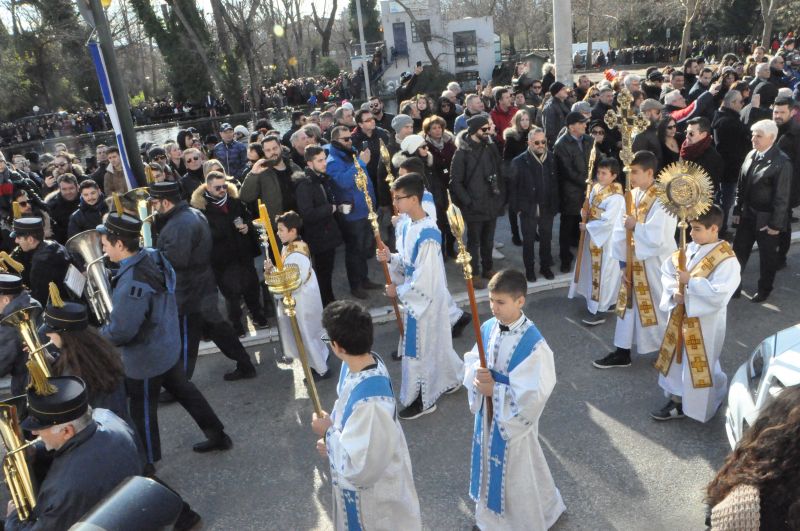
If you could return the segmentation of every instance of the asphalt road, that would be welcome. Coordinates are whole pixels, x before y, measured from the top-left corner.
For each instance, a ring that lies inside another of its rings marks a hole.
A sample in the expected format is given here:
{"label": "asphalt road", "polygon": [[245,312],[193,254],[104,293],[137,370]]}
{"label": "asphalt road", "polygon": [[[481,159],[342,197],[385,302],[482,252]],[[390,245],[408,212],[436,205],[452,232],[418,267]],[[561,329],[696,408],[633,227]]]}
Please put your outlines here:
{"label": "asphalt road", "polygon": [[[563,288],[530,296],[526,309],[554,350],[559,381],[540,421],[541,440],[548,462],[568,508],[554,529],[690,530],[703,528],[703,489],[728,452],[723,411],[705,425],[687,419],[662,423],[651,421],[647,412],[664,404],[657,386],[653,355],[636,358],[631,369],[596,371],[589,362],[612,349],[613,320],[592,329],[579,323],[584,304],[567,298]],[[161,407],[163,456],[158,472],[188,500],[204,518],[204,529],[236,530],[330,530],[331,495],[327,465],[314,450],[315,437],[308,427],[312,408],[303,385],[301,367],[282,363],[275,343],[251,351],[260,358],[259,375],[255,380],[231,383],[222,381],[222,374],[232,363],[220,355],[201,356],[194,380],[223,419],[236,446],[229,452],[206,455],[193,454],[191,447],[202,435],[178,404]],[[473,523],[473,505],[468,496],[468,460],[472,420],[463,391],[441,399],[437,413],[403,424],[410,449],[425,529],[437,530],[470,530]],[[795,248],[790,255],[789,267],[778,274],[775,291],[767,302],[756,306],[744,296],[729,306],[728,329],[722,363],[730,377],[762,338],[800,321],[800,252]],[[375,351],[385,356],[396,346],[397,332],[392,322],[377,327]],[[323,402],[329,410],[336,396],[333,378],[318,385]],[[745,276],[744,294],[752,294],[756,279],[757,259],[755,255]],[[457,352],[465,352],[473,343],[466,332],[456,343]],[[395,383],[399,384],[399,362],[388,361]],[[488,317],[488,305],[481,305],[482,318]],[[332,368],[338,370],[339,360],[331,360]]]}

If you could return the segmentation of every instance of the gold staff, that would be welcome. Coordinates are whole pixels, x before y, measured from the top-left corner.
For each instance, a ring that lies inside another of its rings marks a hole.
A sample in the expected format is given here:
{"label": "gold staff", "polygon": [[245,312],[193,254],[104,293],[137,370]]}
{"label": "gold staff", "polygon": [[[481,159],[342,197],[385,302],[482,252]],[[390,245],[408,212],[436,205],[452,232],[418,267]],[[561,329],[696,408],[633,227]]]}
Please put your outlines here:
{"label": "gold staff", "polygon": [[[465,225],[462,214],[459,208],[452,203],[448,190],[448,201],[447,216],[451,231],[457,242],[459,252],[455,262],[463,267],[463,272],[467,287],[472,317],[472,322],[478,348],[479,357],[479,361],[481,368],[487,368],[486,356],[480,328],[478,309],[474,291],[471,262],[471,256],[467,250],[463,240],[463,236],[465,229]],[[489,419],[493,418],[493,404],[491,399],[485,401],[487,413]]]}
{"label": "gold staff", "polygon": [[[593,184],[593,173],[596,159],[597,145],[596,141],[593,141],[592,151],[590,155],[588,169],[587,173],[585,199],[583,207],[581,211],[582,223],[585,225],[588,221],[590,205],[590,197]],[[574,277],[574,282],[578,284],[582,262],[583,250],[585,243],[586,230],[582,230],[580,234]]]}
{"label": "gold staff", "polygon": [[[618,129],[622,136],[622,149],[620,153],[620,158],[624,165],[623,169],[626,177],[625,198],[626,212],[627,216],[633,216],[633,202],[630,175],[630,165],[633,159],[632,144],[633,134],[646,129],[649,125],[649,120],[643,116],[634,113],[632,107],[633,99],[628,89],[623,87],[617,98],[619,113],[612,110],[607,111],[604,119],[607,126],[611,129]],[[627,247],[625,277],[627,293],[626,308],[632,308],[632,295],[633,251],[633,230],[626,230],[626,243]]]}
{"label": "gold staff", "polygon": [[296,315],[296,301],[292,293],[300,287],[301,281],[299,269],[295,263],[284,266],[266,206],[263,202],[259,199],[259,218],[253,221],[264,229],[259,234],[265,245],[268,243],[272,249],[275,261],[273,270],[265,275],[265,281],[271,292],[277,295],[281,295],[285,313],[290,320],[301,363],[305,377],[306,384],[316,415],[322,417],[322,408],[308,361],[308,357],[301,334]]}
{"label": "gold staff", "polygon": [[[363,193],[368,210],[368,218],[372,227],[377,246],[383,250],[386,246],[380,236],[380,232],[377,220],[377,215],[374,211],[372,201],[369,193],[367,181],[368,177],[361,166],[355,152],[353,158],[354,164],[357,171],[355,181],[358,188]],[[400,335],[403,336],[404,332],[403,320],[396,297],[391,297],[392,302]],[[387,262],[381,262],[383,268],[385,279],[387,285],[393,283],[390,275]]]}

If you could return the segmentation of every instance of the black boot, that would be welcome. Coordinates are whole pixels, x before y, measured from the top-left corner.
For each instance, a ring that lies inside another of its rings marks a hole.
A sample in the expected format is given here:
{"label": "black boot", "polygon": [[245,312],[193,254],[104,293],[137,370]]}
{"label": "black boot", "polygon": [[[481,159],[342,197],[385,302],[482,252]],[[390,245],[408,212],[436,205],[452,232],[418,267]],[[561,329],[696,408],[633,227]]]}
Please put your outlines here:
{"label": "black boot", "polygon": [[237,368],[230,372],[225,374],[223,378],[226,381],[236,381],[242,379],[250,379],[256,377],[256,370],[252,363],[248,360],[247,364],[241,363],[237,364]]}
{"label": "black boot", "polygon": [[183,506],[173,529],[176,531],[187,531],[195,527],[200,522],[201,518],[199,514],[192,510],[188,503],[183,502]]}
{"label": "black boot", "polygon": [[219,431],[203,430],[208,439],[204,442],[198,443],[193,446],[193,451],[200,453],[205,453],[218,450],[223,451],[231,449],[233,447],[233,443],[229,436],[222,430]]}

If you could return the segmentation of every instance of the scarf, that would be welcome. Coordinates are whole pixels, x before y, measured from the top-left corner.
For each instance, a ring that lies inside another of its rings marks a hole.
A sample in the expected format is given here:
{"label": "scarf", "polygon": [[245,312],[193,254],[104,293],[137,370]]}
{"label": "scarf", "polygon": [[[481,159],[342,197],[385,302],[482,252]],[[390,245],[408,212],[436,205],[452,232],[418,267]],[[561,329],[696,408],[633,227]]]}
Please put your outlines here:
{"label": "scarf", "polygon": [[688,139],[684,141],[680,148],[680,159],[683,160],[693,161],[701,157],[706,150],[711,146],[712,140],[711,134],[706,137],[706,138],[692,145],[688,145]]}
{"label": "scarf", "polygon": [[441,136],[439,140],[437,140],[430,136],[426,135],[425,139],[438,150],[441,151],[444,147],[446,137],[443,133],[442,138]]}
{"label": "scarf", "polygon": [[207,202],[212,205],[219,209],[223,210],[223,212],[227,212],[227,205],[228,195],[226,191],[225,195],[221,198],[217,198],[211,195],[206,191],[203,195]]}

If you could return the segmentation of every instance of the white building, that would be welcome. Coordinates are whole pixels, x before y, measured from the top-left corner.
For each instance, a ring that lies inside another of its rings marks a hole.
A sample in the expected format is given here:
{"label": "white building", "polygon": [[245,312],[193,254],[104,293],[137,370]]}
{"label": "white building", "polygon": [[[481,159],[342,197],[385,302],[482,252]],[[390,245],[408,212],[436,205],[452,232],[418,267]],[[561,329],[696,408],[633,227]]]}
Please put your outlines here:
{"label": "white building", "polygon": [[419,60],[424,65],[431,64],[422,43],[426,38],[429,48],[443,70],[454,73],[465,89],[471,86],[478,77],[485,81],[491,79],[493,69],[499,56],[500,39],[494,32],[492,17],[449,19],[443,16],[439,0],[407,0],[403,2],[411,10],[417,23],[413,23],[408,13],[396,2],[389,0],[380,1],[381,16],[386,52],[389,64],[382,77],[382,81],[398,83],[401,72],[412,71]]}

